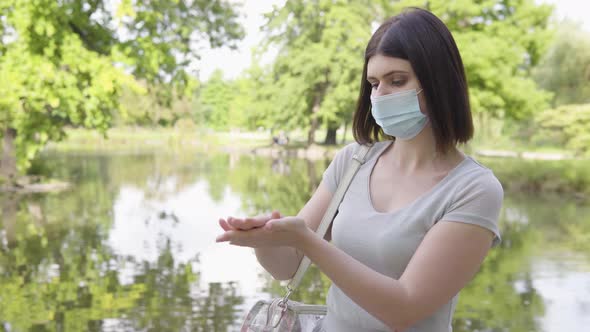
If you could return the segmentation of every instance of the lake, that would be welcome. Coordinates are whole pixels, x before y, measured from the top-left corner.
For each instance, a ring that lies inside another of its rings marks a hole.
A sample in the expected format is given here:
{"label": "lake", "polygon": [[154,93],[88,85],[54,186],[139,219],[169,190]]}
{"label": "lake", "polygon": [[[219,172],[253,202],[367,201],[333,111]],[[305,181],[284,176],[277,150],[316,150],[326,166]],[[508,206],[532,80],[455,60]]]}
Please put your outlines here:
{"label": "lake", "polygon": [[[283,288],[258,265],[252,249],[214,243],[220,232],[218,217],[253,215],[275,209],[286,215],[297,213],[317,186],[329,161],[314,162],[301,159],[275,159],[234,154],[193,152],[175,153],[161,151],[135,153],[96,153],[46,152],[34,166],[37,171],[73,183],[72,189],[59,193],[22,196],[1,195],[2,217],[0,240],[0,331],[235,331],[244,313],[257,299],[283,295]],[[568,199],[566,195],[552,196],[507,192],[501,217],[502,244],[492,250],[475,278],[461,293],[453,324],[455,331],[588,331],[590,321],[590,206]],[[330,281],[316,269],[311,269],[294,298],[313,303],[323,303]]]}

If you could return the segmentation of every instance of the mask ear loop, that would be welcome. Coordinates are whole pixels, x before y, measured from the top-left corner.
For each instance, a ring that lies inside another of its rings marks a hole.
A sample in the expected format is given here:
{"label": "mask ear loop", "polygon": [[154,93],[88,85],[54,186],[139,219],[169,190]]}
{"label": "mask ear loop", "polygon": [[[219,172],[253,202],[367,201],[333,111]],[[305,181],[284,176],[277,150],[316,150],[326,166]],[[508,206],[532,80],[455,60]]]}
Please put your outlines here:
{"label": "mask ear loop", "polygon": [[[423,91],[423,88],[421,88],[416,94],[417,97],[418,95],[419,94]],[[426,122],[430,121],[430,118],[427,116],[426,115],[427,119]]]}

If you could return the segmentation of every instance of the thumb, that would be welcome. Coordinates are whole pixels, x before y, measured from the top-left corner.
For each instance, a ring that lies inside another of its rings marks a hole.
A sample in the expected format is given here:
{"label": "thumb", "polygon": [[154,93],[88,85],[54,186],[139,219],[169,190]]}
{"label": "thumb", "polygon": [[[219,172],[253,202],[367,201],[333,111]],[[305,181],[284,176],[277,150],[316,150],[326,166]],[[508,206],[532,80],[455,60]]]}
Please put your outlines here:
{"label": "thumb", "polygon": [[280,229],[281,226],[282,228],[282,223],[277,219],[271,219],[265,224],[264,228],[268,230],[271,230],[275,231]]}
{"label": "thumb", "polygon": [[279,211],[276,210],[272,212],[271,215],[271,219],[280,219],[281,217],[281,215]]}

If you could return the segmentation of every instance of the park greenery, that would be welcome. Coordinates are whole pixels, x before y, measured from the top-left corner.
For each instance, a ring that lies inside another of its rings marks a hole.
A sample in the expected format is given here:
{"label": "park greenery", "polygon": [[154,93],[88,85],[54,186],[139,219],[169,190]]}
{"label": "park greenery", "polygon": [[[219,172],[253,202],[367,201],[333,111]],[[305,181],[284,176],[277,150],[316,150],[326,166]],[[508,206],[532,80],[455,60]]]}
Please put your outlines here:
{"label": "park greenery", "polygon": [[[171,1],[159,1],[139,2],[128,0],[113,2],[98,0],[85,1],[21,0],[10,1],[2,0],[0,4],[0,78],[0,126],[3,138],[2,175],[9,180],[15,179],[17,171],[25,172],[39,150],[48,142],[63,139],[66,127],[80,127],[97,130],[104,133],[114,124],[113,118],[134,117],[140,124],[144,116],[165,124],[158,116],[160,109],[174,105],[173,100],[182,100],[193,93],[197,81],[188,68],[191,62],[198,58],[200,43],[206,43],[214,47],[233,43],[243,37],[244,31],[237,21],[237,12],[225,1],[198,0],[189,2]],[[133,94],[148,95],[146,102],[150,106],[134,109]],[[148,114],[136,115],[135,111],[145,111],[146,107],[152,110]]]}
{"label": "park greenery", "polygon": [[[197,0],[189,2],[169,0],[142,2],[124,0],[119,2],[70,0],[58,2],[47,0],[0,0],[0,13],[0,135],[2,139],[1,182],[15,182],[18,176],[31,172],[31,163],[48,143],[63,140],[72,129],[94,130],[107,138],[112,127],[204,131],[227,131],[304,132],[305,146],[320,142],[328,145],[338,143],[337,130],[349,132],[352,114],[359,89],[364,48],[372,32],[381,21],[409,6],[425,7],[439,16],[452,31],[462,55],[468,79],[478,142],[508,141],[534,148],[557,147],[585,157],[590,151],[590,34],[574,23],[552,21],[553,7],[533,0],[443,1],[289,0],[267,13],[261,31],[265,38],[255,50],[251,66],[236,79],[226,79],[220,69],[201,82],[193,65],[205,47],[235,46],[245,33],[239,23],[240,7],[225,0]],[[277,57],[269,64],[262,64],[262,56],[277,51]]]}
{"label": "park greenery", "polygon": [[[503,240],[499,250],[492,251],[475,279],[462,292],[453,323],[456,331],[491,330],[540,331],[547,303],[539,292],[534,260],[551,253],[581,254],[586,265],[590,247],[590,167],[590,141],[590,34],[574,22],[554,22],[552,7],[535,0],[397,0],[288,0],[268,13],[260,32],[265,38],[253,51],[253,61],[245,72],[230,80],[221,69],[204,79],[199,76],[198,60],[206,48],[235,47],[246,31],[240,24],[241,6],[230,0],[119,0],[0,0],[0,209],[0,331],[104,331],[116,329],[151,331],[226,331],[236,323],[246,301],[238,281],[205,283],[200,253],[181,259],[182,241],[160,232],[152,259],[123,253],[110,239],[117,222],[140,219],[146,229],[198,222],[173,212],[204,209],[192,190],[200,186],[211,204],[222,206],[236,197],[242,213],[253,215],[276,209],[287,215],[295,214],[316,189],[329,162],[327,158],[283,158],[292,149],[322,149],[333,152],[351,138],[350,125],[360,83],[364,48],[371,34],[381,21],[409,6],[425,7],[439,16],[451,29],[464,58],[477,132],[474,144],[486,147],[566,152],[577,157],[570,160],[531,160],[477,157],[497,175],[507,193],[500,219]],[[311,303],[324,303],[330,280],[316,268],[311,268],[293,299]],[[67,180],[76,189],[44,194],[6,194],[2,189],[20,187],[34,178]],[[285,148],[270,145],[271,135],[284,131],[294,138]],[[281,286],[267,275],[264,291],[276,296],[284,294]],[[174,211],[165,210],[183,195],[191,205]],[[142,211],[141,215],[128,215],[116,210],[126,203]],[[272,150],[268,158],[244,152],[254,148]],[[195,242],[209,241],[205,232],[190,239]],[[109,153],[85,153],[97,145]],[[132,194],[141,198],[127,203],[122,197]],[[277,55],[269,64],[262,59],[276,51]],[[60,151],[43,149],[55,142]],[[195,142],[203,150],[188,151]],[[561,265],[559,275],[572,272]],[[131,236],[142,237],[138,228]]]}

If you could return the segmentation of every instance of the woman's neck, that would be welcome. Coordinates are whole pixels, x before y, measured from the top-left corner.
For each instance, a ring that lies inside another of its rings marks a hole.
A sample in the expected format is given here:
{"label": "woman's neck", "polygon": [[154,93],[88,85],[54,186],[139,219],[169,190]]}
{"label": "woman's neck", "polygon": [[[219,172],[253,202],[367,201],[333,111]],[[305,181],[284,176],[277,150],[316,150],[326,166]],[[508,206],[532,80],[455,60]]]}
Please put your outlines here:
{"label": "woman's neck", "polygon": [[460,151],[454,147],[444,153],[437,151],[436,142],[431,126],[429,124],[415,137],[409,140],[402,140],[396,139],[391,150],[391,162],[398,168],[404,172],[411,172],[423,170],[439,170],[443,171],[449,168],[456,166],[460,161],[464,159],[464,155]]}

